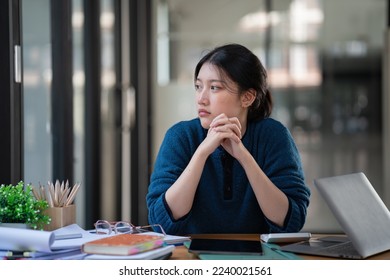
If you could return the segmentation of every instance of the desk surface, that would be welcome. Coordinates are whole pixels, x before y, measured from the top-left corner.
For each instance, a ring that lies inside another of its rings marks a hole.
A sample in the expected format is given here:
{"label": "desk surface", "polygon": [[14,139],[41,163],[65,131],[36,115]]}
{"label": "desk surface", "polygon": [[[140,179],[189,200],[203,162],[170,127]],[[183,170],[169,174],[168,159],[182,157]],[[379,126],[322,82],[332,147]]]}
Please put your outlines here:
{"label": "desk surface", "polygon": [[[257,234],[197,234],[190,237],[194,239],[197,238],[202,238],[223,239],[249,240],[260,240],[259,235]],[[199,258],[195,254],[188,252],[188,249],[184,246],[177,246],[174,251],[170,259],[175,260],[194,260]],[[373,260],[390,260],[390,251],[386,251],[386,252],[372,256],[366,259]],[[297,254],[302,258],[306,260],[334,260],[335,258],[324,257],[309,255]],[[321,235],[313,234],[314,238],[323,236],[325,235]]]}

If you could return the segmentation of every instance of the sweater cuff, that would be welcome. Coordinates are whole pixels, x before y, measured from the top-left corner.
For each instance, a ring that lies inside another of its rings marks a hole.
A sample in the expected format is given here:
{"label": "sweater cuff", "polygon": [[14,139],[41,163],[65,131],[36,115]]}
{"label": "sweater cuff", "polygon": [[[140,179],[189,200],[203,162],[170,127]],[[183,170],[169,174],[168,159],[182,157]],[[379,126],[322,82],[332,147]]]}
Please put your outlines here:
{"label": "sweater cuff", "polygon": [[287,232],[293,232],[295,231],[288,228],[290,227],[293,217],[292,218],[293,210],[293,204],[289,197],[288,199],[289,205],[287,214],[286,215],[284,222],[283,227],[281,227],[274,223],[268,219],[266,219],[268,223],[269,227],[269,231],[272,233]]}
{"label": "sweater cuff", "polygon": [[169,206],[167,202],[165,196],[165,192],[162,197],[163,204],[165,209],[168,214],[169,217],[172,222],[174,221],[173,215]]}
{"label": "sweater cuff", "polygon": [[165,192],[163,196],[162,200],[163,198],[163,203],[167,213],[168,213],[168,214],[170,218],[171,222],[177,222],[184,221],[189,214],[187,214],[179,219],[174,219],[173,215],[169,206],[165,198]]}

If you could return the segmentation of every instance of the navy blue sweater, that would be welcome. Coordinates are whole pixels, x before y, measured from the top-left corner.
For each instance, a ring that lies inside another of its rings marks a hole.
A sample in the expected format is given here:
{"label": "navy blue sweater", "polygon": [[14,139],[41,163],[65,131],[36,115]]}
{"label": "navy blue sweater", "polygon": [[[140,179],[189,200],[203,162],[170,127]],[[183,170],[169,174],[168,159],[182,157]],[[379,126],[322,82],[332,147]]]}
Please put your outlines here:
{"label": "navy blue sweater", "polygon": [[[167,233],[179,235],[201,233],[257,233],[280,232],[297,232],[303,227],[309,202],[310,192],[305,184],[301,161],[297,148],[288,129],[279,122],[270,118],[249,123],[242,141],[264,172],[276,186],[285,193],[289,201],[289,210],[283,227],[279,227],[266,218],[261,210],[242,166],[221,147],[214,151],[207,160],[196,192],[192,210],[185,216],[178,220],[174,219],[165,200],[165,192],[177,179],[186,167],[195,151],[207,134],[207,130],[203,129],[198,119],[180,122],[171,127],[166,134],[157,156],[147,195],[148,217],[151,224],[160,223]],[[232,161],[232,169],[225,165],[229,156]],[[227,169],[232,170],[229,176]]]}

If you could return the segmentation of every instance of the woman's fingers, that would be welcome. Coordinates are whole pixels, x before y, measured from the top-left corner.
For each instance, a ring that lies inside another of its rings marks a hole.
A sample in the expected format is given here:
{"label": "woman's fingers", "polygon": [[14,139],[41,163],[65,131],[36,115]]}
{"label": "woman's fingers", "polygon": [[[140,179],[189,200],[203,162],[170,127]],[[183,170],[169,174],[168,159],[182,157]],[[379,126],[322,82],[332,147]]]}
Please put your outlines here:
{"label": "woman's fingers", "polygon": [[230,133],[230,132],[234,134],[240,139],[241,139],[241,130],[237,124],[234,124],[231,123],[227,124],[219,126],[212,128],[214,131],[224,133]]}
{"label": "woman's fingers", "polygon": [[239,129],[241,130],[242,127],[240,122],[237,117],[233,117],[228,119],[230,123],[235,124],[236,124]]}
{"label": "woman's fingers", "polygon": [[233,131],[241,140],[241,124],[238,119],[237,117],[228,118],[225,114],[220,114],[214,119],[210,125],[210,129],[216,129],[217,132],[224,132]]}
{"label": "woman's fingers", "polygon": [[225,114],[221,114],[219,115],[213,119],[213,120],[210,125],[210,128],[216,127],[224,124],[225,122],[226,124],[227,119],[228,119],[226,115]]}

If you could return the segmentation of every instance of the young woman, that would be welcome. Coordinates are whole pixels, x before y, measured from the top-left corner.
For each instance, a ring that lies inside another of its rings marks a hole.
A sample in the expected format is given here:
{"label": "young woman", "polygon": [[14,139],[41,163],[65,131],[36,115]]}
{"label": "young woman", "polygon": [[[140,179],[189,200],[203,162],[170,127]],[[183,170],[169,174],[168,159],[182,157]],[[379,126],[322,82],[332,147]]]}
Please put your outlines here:
{"label": "young woman", "polygon": [[299,153],[291,135],[285,126],[270,117],[272,109],[272,100],[267,84],[267,74],[258,57],[245,47],[237,44],[230,44],[216,48],[204,56],[196,66],[194,78],[198,117],[192,120],[179,122],[168,130],[160,148],[155,164],[147,197],[150,224],[161,224],[167,233],[172,234],[297,232],[303,227],[309,202],[310,192],[305,183]]}

